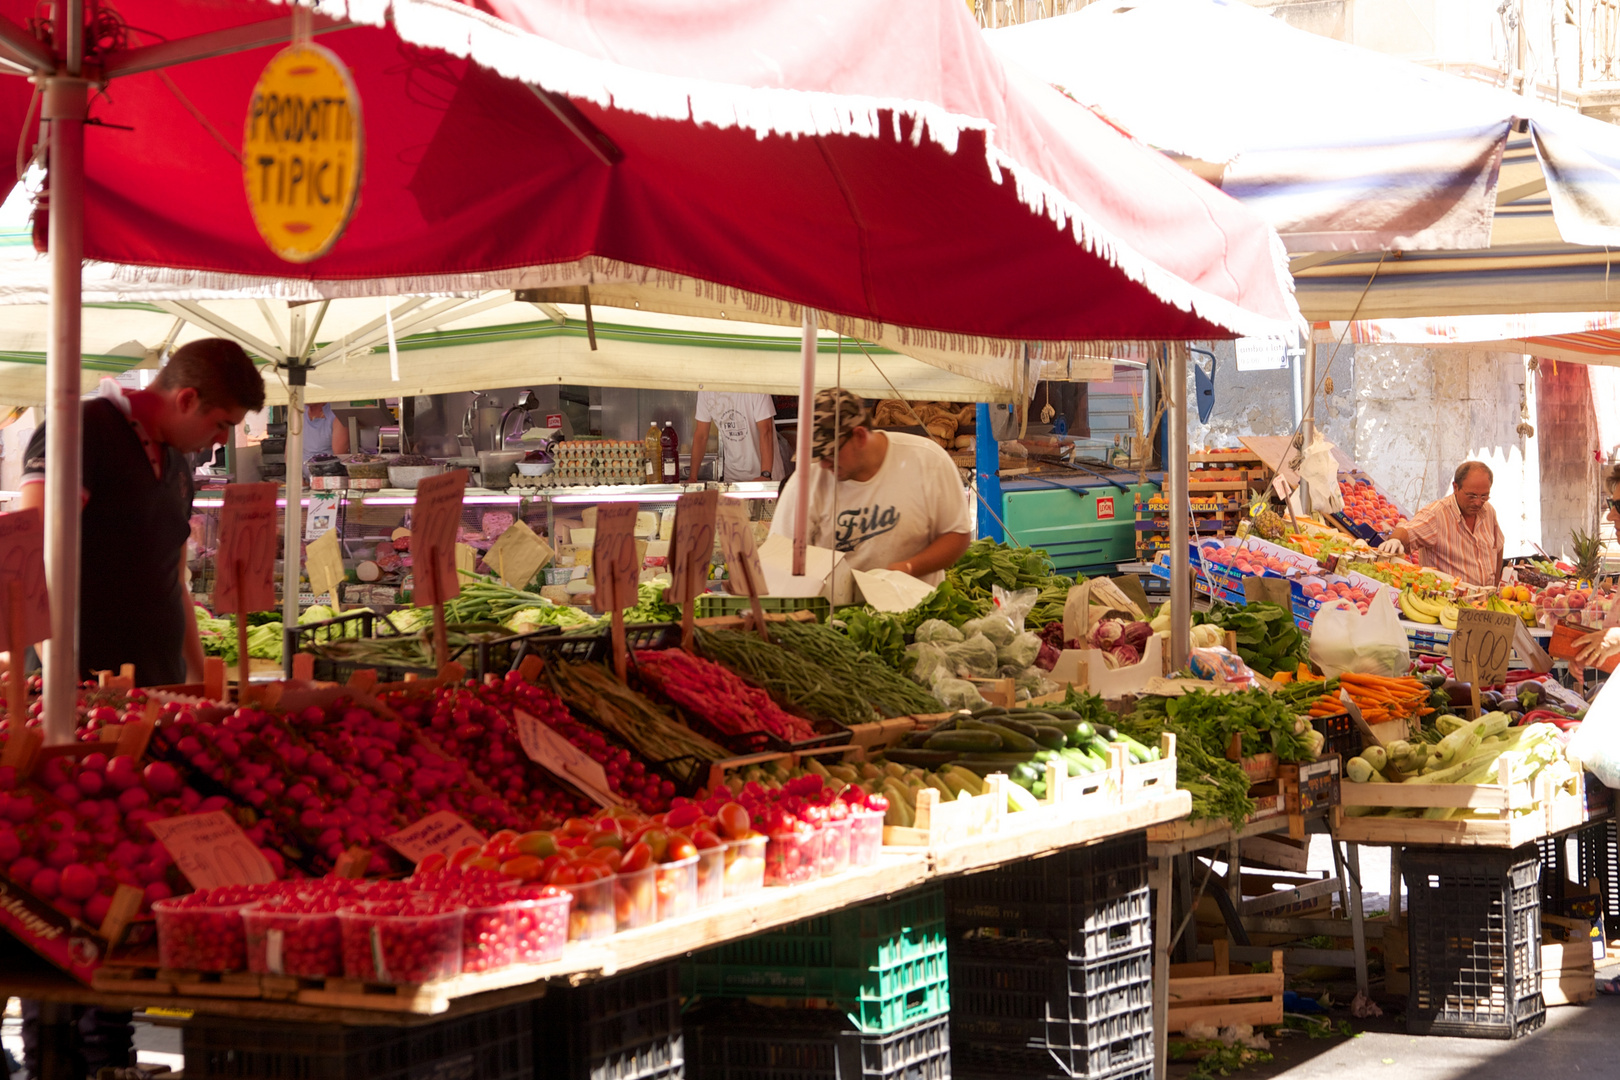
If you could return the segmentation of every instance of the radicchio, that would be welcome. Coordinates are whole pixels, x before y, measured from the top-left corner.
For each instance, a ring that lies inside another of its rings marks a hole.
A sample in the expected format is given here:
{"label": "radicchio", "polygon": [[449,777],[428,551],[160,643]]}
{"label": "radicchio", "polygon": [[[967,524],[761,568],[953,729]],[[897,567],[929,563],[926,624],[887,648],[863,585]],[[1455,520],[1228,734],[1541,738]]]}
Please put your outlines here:
{"label": "radicchio", "polygon": [[1110,651],[1121,642],[1125,624],[1115,619],[1103,619],[1093,629],[1091,635],[1091,643],[1093,647],[1106,651]]}

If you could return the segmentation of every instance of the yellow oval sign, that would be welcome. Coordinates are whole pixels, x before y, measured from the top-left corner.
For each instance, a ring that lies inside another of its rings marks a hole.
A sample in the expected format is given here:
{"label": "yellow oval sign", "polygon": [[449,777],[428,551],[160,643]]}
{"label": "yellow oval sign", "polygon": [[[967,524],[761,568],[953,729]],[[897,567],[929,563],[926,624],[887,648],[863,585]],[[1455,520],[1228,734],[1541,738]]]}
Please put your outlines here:
{"label": "yellow oval sign", "polygon": [[311,43],[286,47],[267,64],[257,82],[248,108],[243,145],[243,164],[246,193],[255,224],[270,248],[287,261],[308,262],[325,254],[341,236],[354,211],[363,173],[363,132],[359,98],[347,68],[332,51]]}

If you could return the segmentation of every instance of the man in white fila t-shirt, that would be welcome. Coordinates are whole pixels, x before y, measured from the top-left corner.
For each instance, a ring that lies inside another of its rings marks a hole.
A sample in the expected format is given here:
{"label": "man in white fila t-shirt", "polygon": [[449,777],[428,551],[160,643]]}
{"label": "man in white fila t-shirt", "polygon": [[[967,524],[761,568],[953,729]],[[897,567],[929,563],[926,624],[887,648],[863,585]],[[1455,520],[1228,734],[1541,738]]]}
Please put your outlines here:
{"label": "man in white fila t-shirt", "polygon": [[808,543],[845,552],[848,566],[856,570],[893,569],[936,585],[969,545],[971,529],[969,509],[958,470],[947,453],[929,438],[873,429],[864,400],[840,388],[820,391],[815,401],[811,452],[817,467],[796,470],[778,499],[771,532],[792,537],[798,508],[797,485],[811,483]]}

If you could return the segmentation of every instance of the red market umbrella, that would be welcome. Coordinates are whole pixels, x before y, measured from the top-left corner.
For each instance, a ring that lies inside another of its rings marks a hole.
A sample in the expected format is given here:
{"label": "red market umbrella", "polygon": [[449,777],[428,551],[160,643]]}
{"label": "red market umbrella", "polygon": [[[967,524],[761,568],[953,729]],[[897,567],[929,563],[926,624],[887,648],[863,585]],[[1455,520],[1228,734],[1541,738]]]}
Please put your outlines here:
{"label": "red market umbrella", "polygon": [[[365,120],[364,183],[348,230],[319,260],[285,263],[261,239],[248,209],[239,154],[254,80],[293,30],[286,7],[262,1],[128,0],[115,6],[58,0],[56,26],[40,21],[34,0],[0,0],[0,63],[37,78],[42,101],[19,79],[0,81],[0,135],[24,149],[34,144],[33,116],[49,123],[50,218],[39,214],[39,239],[54,249],[58,311],[51,362],[51,458],[60,466],[77,459],[77,281],[80,256],[125,265],[129,274],[283,296],[383,295],[632,282],[791,319],[800,306],[829,328],[921,349],[1013,356],[1080,341],[1193,339],[1279,332],[1297,318],[1279,242],[1250,212],[992,55],[968,12],[953,0],[773,2],[700,7],[625,0],[582,6],[541,0],[327,0],[313,21],[316,39],[348,65]],[[77,602],[76,468],[55,467],[46,492],[55,641],[72,640]],[[49,658],[47,713],[61,724],[75,665]]]}

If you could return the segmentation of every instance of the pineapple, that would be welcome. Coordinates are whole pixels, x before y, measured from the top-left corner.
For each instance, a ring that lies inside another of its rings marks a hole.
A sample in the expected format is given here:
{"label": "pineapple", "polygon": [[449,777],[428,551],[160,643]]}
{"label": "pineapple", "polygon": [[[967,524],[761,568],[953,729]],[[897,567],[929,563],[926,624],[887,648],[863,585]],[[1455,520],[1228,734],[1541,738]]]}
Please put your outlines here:
{"label": "pineapple", "polygon": [[1590,534],[1578,529],[1572,532],[1570,540],[1577,577],[1587,581],[1594,581],[1601,574],[1603,560],[1601,542],[1595,530]]}
{"label": "pineapple", "polygon": [[1284,519],[1274,511],[1268,508],[1255,517],[1255,529],[1264,539],[1274,541],[1280,540],[1286,535],[1287,529]]}

